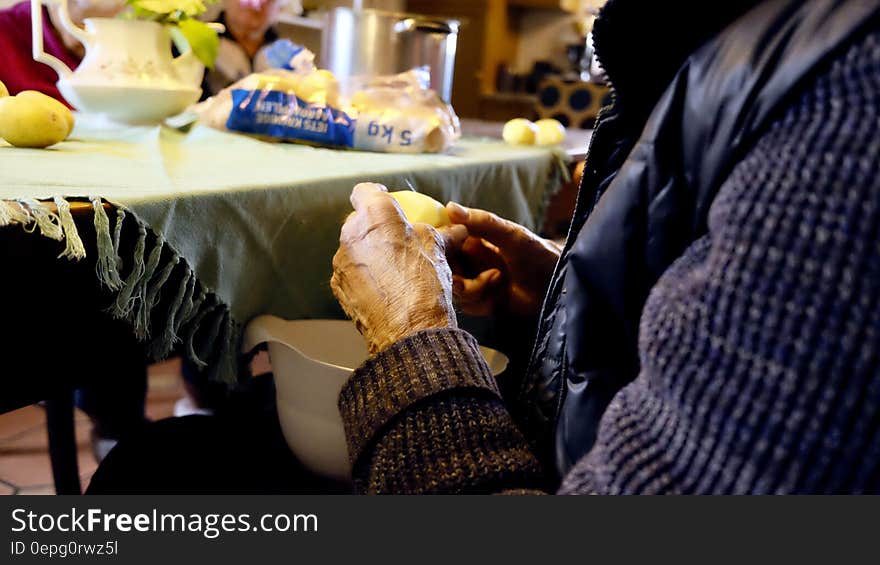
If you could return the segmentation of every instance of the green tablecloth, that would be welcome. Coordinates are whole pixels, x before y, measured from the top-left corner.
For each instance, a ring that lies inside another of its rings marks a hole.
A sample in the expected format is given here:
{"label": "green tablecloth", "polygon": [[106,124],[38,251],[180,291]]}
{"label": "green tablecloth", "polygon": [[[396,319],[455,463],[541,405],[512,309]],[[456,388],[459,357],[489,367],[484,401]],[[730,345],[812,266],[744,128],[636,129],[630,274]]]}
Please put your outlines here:
{"label": "green tablecloth", "polygon": [[[288,319],[340,315],[328,285],[340,224],[350,209],[348,197],[355,182],[376,181],[393,188],[413,187],[442,201],[452,200],[491,211],[537,230],[546,200],[562,184],[564,155],[548,149],[510,146],[494,140],[463,139],[449,155],[398,155],[333,150],[286,144],[273,144],[196,125],[188,134],[168,127],[123,127],[80,116],[70,140],[47,150],[15,149],[0,141],[0,199],[8,201],[0,210],[0,224],[37,220],[50,236],[72,235],[63,209],[57,218],[34,211],[34,199],[97,197],[126,210],[125,221],[137,221],[144,231],[160,235],[159,249],[149,236],[132,257],[115,257],[114,214],[96,214],[101,254],[101,281],[125,294],[115,313],[133,321],[143,338],[151,327],[143,327],[144,309],[148,315],[161,286],[174,269],[190,269],[175,299],[160,307],[178,311],[164,332],[152,330],[157,357],[164,355],[185,324],[229,327],[209,330],[209,347],[220,347],[218,340],[229,342],[233,351],[239,328],[256,314],[269,313]],[[213,298],[212,312],[198,316],[210,300],[198,301],[201,291]],[[219,368],[225,377],[233,368]],[[130,298],[140,295],[142,304]]]}

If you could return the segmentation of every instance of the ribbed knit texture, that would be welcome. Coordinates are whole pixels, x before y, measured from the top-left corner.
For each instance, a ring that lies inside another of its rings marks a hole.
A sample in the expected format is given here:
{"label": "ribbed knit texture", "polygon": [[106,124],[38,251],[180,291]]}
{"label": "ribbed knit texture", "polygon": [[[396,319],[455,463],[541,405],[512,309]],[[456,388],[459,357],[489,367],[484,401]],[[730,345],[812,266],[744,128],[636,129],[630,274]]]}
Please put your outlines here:
{"label": "ribbed knit texture", "polygon": [[599,440],[590,455],[573,470],[562,487],[564,492],[639,493],[770,493],[878,491],[880,453],[880,366],[880,114],[880,34],[875,33],[837,60],[780,119],[733,172],[710,209],[709,234],[692,246],[656,285],[642,315],[640,342],[642,375],[615,398],[602,420]]}
{"label": "ribbed knit texture", "polygon": [[353,378],[348,381],[340,393],[339,406],[345,422],[351,460],[356,460],[371,437],[393,417],[413,403],[433,394],[456,388],[469,388],[482,389],[489,393],[497,393],[497,387],[473,337],[462,331],[426,330],[418,333],[371,358],[355,371]]}
{"label": "ribbed knit texture", "polygon": [[[603,417],[595,447],[564,480],[561,493],[769,493],[880,492],[880,112],[880,33],[873,33],[848,50],[798,98],[733,171],[710,209],[709,234],[691,246],[655,286],[643,312],[640,337],[641,375],[617,395]],[[487,374],[472,357],[476,350],[457,330],[406,339],[363,368],[349,385],[368,392],[340,398],[351,442],[360,449],[355,472],[359,488],[368,492],[513,491],[537,485],[537,464],[491,387],[480,387]],[[430,386],[412,384],[427,374]]]}
{"label": "ribbed knit texture", "polygon": [[461,330],[426,330],[404,339],[372,358],[355,372],[340,394],[340,408],[345,424],[356,487],[364,493],[487,493],[503,491],[509,483],[521,487],[540,487],[541,471],[536,459],[532,456],[501,402],[496,383],[473,337]]}

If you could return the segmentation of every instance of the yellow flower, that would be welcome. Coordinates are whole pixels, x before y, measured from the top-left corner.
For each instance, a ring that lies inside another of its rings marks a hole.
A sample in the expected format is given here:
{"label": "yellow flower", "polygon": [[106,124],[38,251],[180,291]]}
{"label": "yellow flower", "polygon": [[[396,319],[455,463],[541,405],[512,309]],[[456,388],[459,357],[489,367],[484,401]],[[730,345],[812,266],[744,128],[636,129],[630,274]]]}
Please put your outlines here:
{"label": "yellow flower", "polygon": [[169,14],[179,10],[188,16],[195,16],[204,12],[206,8],[202,0],[137,0],[133,3],[138,7],[160,14]]}

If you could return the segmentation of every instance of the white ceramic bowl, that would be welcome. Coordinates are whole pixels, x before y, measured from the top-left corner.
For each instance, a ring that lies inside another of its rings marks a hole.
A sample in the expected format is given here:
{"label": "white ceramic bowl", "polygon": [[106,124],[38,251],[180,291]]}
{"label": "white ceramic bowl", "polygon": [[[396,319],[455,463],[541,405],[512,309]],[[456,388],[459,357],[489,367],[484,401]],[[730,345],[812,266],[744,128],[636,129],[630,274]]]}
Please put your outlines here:
{"label": "white ceramic bowl", "polygon": [[[343,424],[337,405],[339,392],[351,374],[369,355],[364,341],[351,322],[338,320],[304,320],[288,321],[272,316],[259,316],[246,327],[243,349],[250,351],[261,343],[267,343],[276,386],[276,402],[282,430],[290,448],[306,467],[318,474],[340,480],[348,480],[351,476]],[[480,348],[494,376],[506,369],[508,359],[501,353],[488,348]]]}
{"label": "white ceramic bowl", "polygon": [[96,85],[63,79],[58,81],[57,85],[62,95],[79,111],[104,115],[112,121],[133,124],[156,124],[169,117],[179,114],[192,104],[198,101],[201,94],[201,88],[188,88],[180,89],[163,87],[151,88],[128,86],[116,86]]}

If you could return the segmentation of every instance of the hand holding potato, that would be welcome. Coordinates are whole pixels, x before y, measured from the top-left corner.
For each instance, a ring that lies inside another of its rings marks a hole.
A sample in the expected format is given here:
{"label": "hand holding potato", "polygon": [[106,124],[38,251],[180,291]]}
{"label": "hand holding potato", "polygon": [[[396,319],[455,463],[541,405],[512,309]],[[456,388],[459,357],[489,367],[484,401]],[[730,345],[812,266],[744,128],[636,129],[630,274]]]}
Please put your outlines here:
{"label": "hand holding potato", "polygon": [[[463,312],[472,315],[487,315],[499,313],[524,317],[531,317],[537,315],[561,252],[560,246],[549,240],[539,237],[524,227],[483,210],[466,208],[455,203],[448,203],[447,210],[451,223],[466,226],[469,235],[457,250],[457,257],[453,264],[453,285],[456,302]],[[456,250],[448,250],[453,255]]]}
{"label": "hand holding potato", "polygon": [[347,219],[341,230],[340,246],[333,259],[332,290],[343,309],[364,336],[371,353],[376,353],[405,337],[421,330],[458,326],[452,303],[452,274],[446,260],[443,237],[432,227],[424,223],[411,224],[405,218],[401,208],[382,185],[364,182],[354,188],[350,199],[355,210]]}

